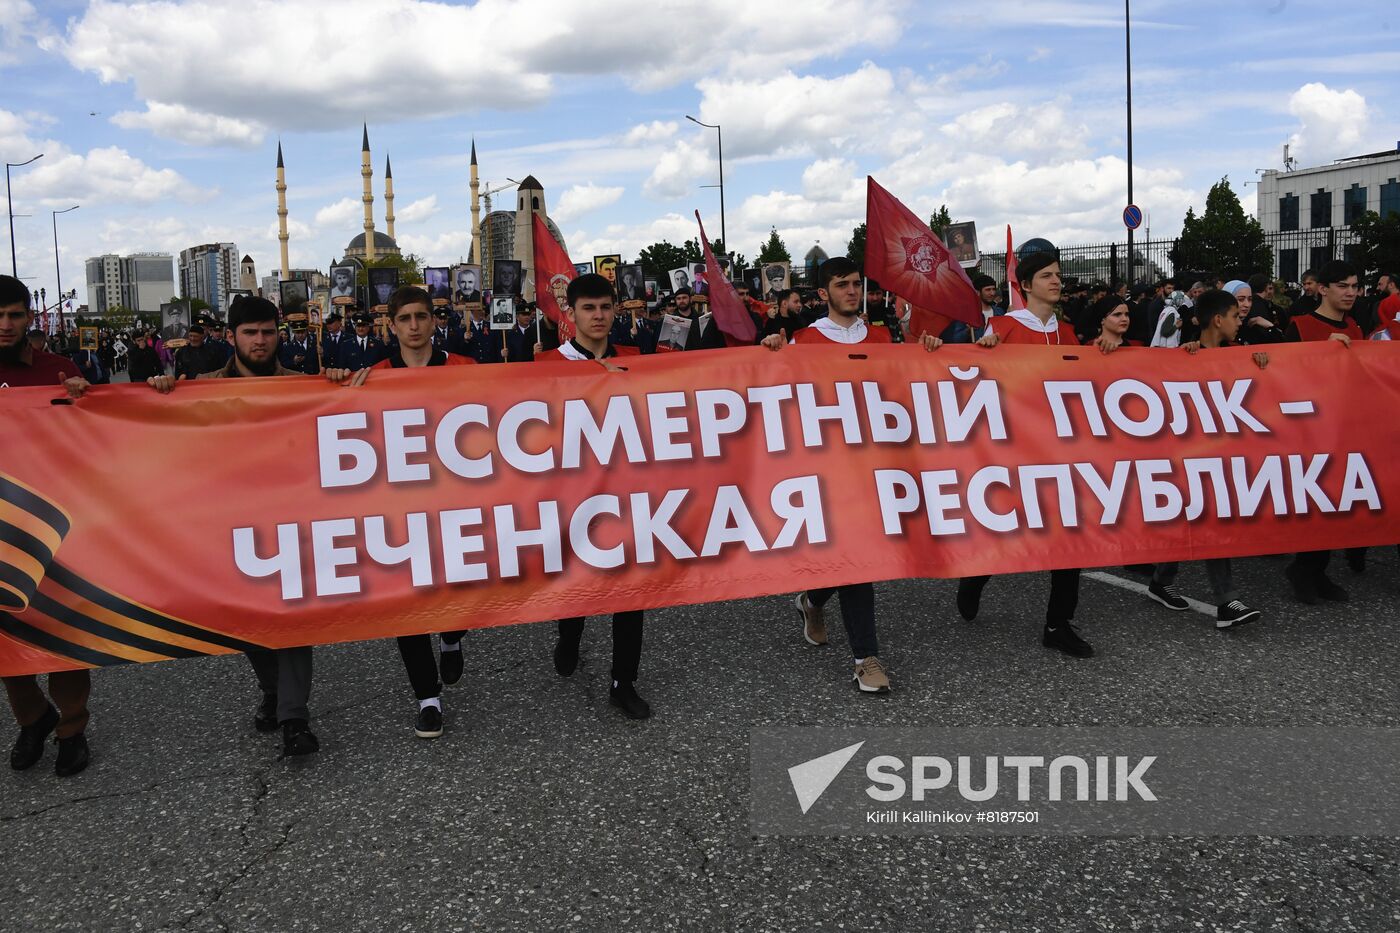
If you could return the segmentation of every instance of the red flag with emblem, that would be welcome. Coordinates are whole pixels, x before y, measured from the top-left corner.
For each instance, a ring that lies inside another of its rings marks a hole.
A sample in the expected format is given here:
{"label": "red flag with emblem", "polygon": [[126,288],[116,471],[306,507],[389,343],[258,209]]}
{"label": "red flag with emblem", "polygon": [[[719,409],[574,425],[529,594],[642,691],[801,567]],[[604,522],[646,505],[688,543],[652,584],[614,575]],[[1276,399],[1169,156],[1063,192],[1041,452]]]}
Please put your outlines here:
{"label": "red flag with emblem", "polygon": [[868,175],[865,273],[912,306],[910,330],[915,337],[925,332],[937,335],[949,319],[980,326],[983,322],[980,301],[970,279],[942,242],[923,221]]}
{"label": "red flag with emblem", "polygon": [[573,327],[567,316],[566,290],[569,282],[576,277],[576,269],[566,252],[552,236],[539,213],[533,215],[532,231],[535,268],[535,282],[536,304],[549,320],[557,326],[561,344],[574,336]]}

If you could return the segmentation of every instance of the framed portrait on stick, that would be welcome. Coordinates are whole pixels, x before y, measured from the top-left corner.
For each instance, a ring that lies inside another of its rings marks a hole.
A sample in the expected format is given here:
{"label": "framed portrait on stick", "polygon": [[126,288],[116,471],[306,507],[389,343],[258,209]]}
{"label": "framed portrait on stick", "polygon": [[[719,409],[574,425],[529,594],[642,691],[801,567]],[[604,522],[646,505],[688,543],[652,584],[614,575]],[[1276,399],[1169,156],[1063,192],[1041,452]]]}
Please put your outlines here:
{"label": "framed portrait on stick", "polygon": [[616,254],[594,256],[594,271],[608,279],[616,287],[618,268],[621,264],[621,256]]}
{"label": "framed portrait on stick", "polygon": [[637,264],[619,265],[616,286],[621,309],[630,312],[636,312],[646,309],[646,292],[642,267]]}
{"label": "framed portrait on stick", "polygon": [[453,304],[466,313],[481,309],[483,299],[482,294],[482,273],[481,266],[476,264],[459,264],[452,268],[452,296]]}
{"label": "framed portrait on stick", "polygon": [[338,307],[346,306],[355,304],[357,299],[357,279],[358,267],[353,264],[333,265],[330,270],[331,275],[330,296],[331,304]]}
{"label": "framed portrait on stick", "polygon": [[424,277],[424,288],[429,294],[433,306],[445,306],[450,303],[451,292],[450,277],[451,271],[449,267],[425,267],[423,271]]}
{"label": "framed portrait on stick", "polygon": [[371,268],[367,270],[369,293],[369,302],[372,309],[381,313],[387,310],[389,298],[399,285],[399,276],[400,270],[395,266]]}
{"label": "framed portrait on stick", "polygon": [[[510,297],[523,293],[523,276],[522,263],[517,260],[508,260],[498,259],[493,261],[491,288],[493,296]],[[494,303],[493,305],[493,321],[494,319]]]}
{"label": "framed portrait on stick", "polygon": [[514,298],[508,295],[497,297],[493,296],[491,301],[490,322],[490,329],[494,331],[509,331],[514,323],[514,316],[515,302]]}
{"label": "framed portrait on stick", "polygon": [[762,297],[766,301],[774,297],[780,292],[790,287],[791,281],[791,273],[790,264],[786,262],[770,262],[762,265]]}
{"label": "framed portrait on stick", "polygon": [[966,269],[979,265],[980,255],[978,248],[975,222],[969,221],[949,225],[944,232],[943,239],[953,259]]}

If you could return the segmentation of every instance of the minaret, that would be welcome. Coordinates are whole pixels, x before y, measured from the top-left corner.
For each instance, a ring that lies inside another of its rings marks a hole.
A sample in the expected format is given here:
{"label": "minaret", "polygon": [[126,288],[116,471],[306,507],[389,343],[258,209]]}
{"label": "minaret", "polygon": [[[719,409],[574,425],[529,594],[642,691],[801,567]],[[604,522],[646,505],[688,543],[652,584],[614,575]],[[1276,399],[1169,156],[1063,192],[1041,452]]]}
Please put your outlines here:
{"label": "minaret", "polygon": [[476,153],[473,139],[471,144],[470,175],[472,230],[472,248],[471,263],[476,264],[481,264],[480,245],[481,232],[478,170]]}
{"label": "minaret", "polygon": [[285,171],[282,151],[279,140],[277,154],[276,177],[276,189],[278,197],[278,215],[279,229],[278,238],[280,242],[280,280],[288,280],[290,271],[288,248],[289,236],[287,224],[288,210],[286,204],[286,192]]}
{"label": "minaret", "polygon": [[375,261],[374,223],[372,213],[373,198],[371,183],[372,174],[370,149],[367,132],[367,123],[363,130],[361,175],[363,180],[364,230],[365,240],[365,258],[367,262]]}
{"label": "minaret", "polygon": [[386,155],[385,189],[387,234],[392,240],[395,236],[393,204],[394,198],[391,163]]}
{"label": "minaret", "polygon": [[514,248],[514,258],[522,262],[522,295],[528,301],[535,299],[536,272],[533,245],[533,220],[536,213],[547,220],[547,215],[543,187],[533,175],[528,175],[517,188],[518,207],[515,213]]}

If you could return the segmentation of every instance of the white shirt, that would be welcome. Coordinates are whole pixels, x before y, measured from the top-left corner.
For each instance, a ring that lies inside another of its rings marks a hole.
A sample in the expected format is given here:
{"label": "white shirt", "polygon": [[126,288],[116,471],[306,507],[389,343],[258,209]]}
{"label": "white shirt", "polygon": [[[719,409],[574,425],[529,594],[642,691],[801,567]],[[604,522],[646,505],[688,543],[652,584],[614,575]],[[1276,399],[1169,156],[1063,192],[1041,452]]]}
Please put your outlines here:
{"label": "white shirt", "polygon": [[844,327],[834,321],[829,317],[820,318],[809,326],[831,341],[843,344],[858,344],[864,342],[868,333],[868,328],[864,320],[857,316],[850,327]]}

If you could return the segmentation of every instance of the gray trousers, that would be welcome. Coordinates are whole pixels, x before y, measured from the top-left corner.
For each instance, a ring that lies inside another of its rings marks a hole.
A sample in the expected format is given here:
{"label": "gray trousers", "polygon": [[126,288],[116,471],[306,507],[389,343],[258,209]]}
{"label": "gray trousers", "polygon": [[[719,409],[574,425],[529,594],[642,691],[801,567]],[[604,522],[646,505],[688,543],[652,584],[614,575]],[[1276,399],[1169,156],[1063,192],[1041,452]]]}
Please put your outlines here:
{"label": "gray trousers", "polygon": [[245,653],[255,671],[260,688],[265,695],[277,697],[277,717],[281,724],[294,719],[309,720],[308,705],[313,676],[313,649],[309,646],[284,649],[258,649]]}
{"label": "gray trousers", "polygon": [[[1217,606],[1222,606],[1236,598],[1233,586],[1231,563],[1229,557],[1204,560],[1209,580]],[[1162,585],[1171,585],[1179,574],[1179,564],[1175,562],[1156,564],[1153,575],[1153,582]]]}

